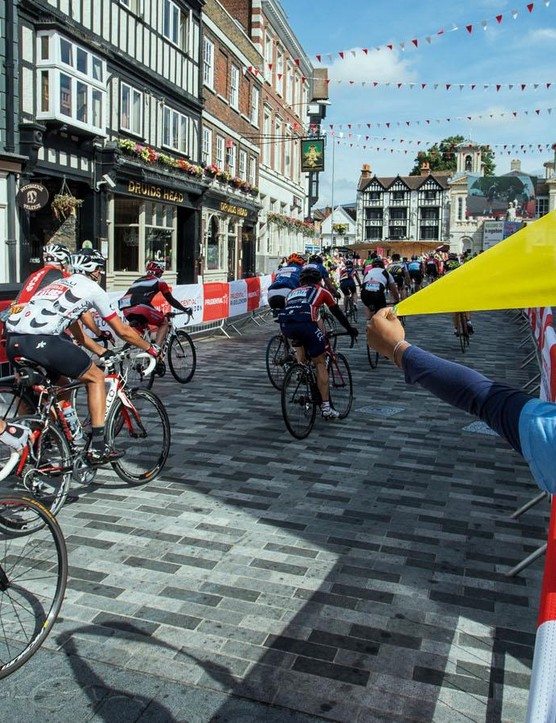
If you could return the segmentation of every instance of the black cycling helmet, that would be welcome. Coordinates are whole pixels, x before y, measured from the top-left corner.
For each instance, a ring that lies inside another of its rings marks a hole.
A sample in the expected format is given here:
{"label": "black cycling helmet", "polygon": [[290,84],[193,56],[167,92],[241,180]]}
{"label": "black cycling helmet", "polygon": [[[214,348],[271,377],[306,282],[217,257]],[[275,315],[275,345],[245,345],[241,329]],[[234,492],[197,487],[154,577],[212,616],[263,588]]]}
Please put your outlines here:
{"label": "black cycling helmet", "polygon": [[352,259],[346,259],[345,264],[346,267],[353,267],[354,263]]}
{"label": "black cycling helmet", "polygon": [[74,273],[91,274],[100,269],[104,273],[106,261],[105,257],[98,250],[92,249],[82,249],[71,257],[71,265]]}
{"label": "black cycling helmet", "polygon": [[309,259],[309,263],[322,264],[323,264],[323,259],[320,255],[316,254],[312,254]]}
{"label": "black cycling helmet", "polygon": [[322,279],[321,273],[319,269],[313,266],[307,266],[302,269],[300,275],[300,280],[301,284],[317,284],[321,283]]}
{"label": "black cycling helmet", "polygon": [[372,263],[372,267],[375,268],[384,268],[384,262],[382,258],[381,257],[377,257],[373,259]]}

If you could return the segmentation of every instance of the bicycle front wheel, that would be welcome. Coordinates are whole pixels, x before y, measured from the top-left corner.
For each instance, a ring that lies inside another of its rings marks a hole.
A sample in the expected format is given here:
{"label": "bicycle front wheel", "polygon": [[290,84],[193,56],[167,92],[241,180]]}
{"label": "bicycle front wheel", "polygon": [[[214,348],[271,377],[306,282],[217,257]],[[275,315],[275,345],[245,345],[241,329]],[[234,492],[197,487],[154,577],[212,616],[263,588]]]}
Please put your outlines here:
{"label": "bicycle front wheel", "polygon": [[315,382],[312,378],[311,372],[303,365],[296,363],[290,367],[285,376],[281,392],[281,405],[283,417],[288,430],[296,439],[302,439],[308,436],[315,422],[317,404],[312,389]]}
{"label": "bicycle front wheel", "polygon": [[[41,646],[51,630],[60,610],[65,592],[68,570],[66,546],[58,523],[45,507],[32,498],[18,494],[0,493],[0,679],[6,677],[21,667]],[[30,536],[22,534],[21,529],[40,530]]]}
{"label": "bicycle front wheel", "polygon": [[266,367],[268,376],[271,383],[277,390],[281,390],[285,375],[287,371],[291,354],[288,343],[282,334],[277,334],[270,339],[267,345],[266,354]]}
{"label": "bicycle front wheel", "polygon": [[129,406],[118,399],[110,411],[106,426],[106,438],[109,445],[125,451],[125,456],[111,463],[113,468],[121,479],[131,485],[139,485],[155,479],[161,472],[167,460],[170,448],[171,437],[169,417],[161,401],[153,392],[138,389],[128,394]]}
{"label": "bicycle front wheel", "polygon": [[340,419],[347,417],[351,408],[353,400],[353,387],[351,371],[347,359],[343,353],[337,353],[331,357],[328,369],[329,375],[330,400],[331,404],[340,414]]}
{"label": "bicycle front wheel", "polygon": [[177,381],[182,384],[188,383],[192,378],[195,372],[196,366],[196,352],[194,344],[189,334],[182,330],[177,330],[171,341],[168,351],[168,360],[170,369],[172,374]]}

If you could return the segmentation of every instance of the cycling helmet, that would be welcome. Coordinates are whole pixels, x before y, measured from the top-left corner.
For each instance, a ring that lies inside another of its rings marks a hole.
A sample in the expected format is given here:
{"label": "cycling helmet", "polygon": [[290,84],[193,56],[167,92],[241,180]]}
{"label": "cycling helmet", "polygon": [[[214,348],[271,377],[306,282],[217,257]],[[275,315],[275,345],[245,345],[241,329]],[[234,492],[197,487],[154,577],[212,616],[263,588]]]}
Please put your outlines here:
{"label": "cycling helmet", "polygon": [[300,275],[300,284],[318,284],[322,281],[322,277],[321,273],[317,267],[313,266],[309,266],[302,269]]}
{"label": "cycling helmet", "polygon": [[49,263],[47,262],[62,264],[70,264],[71,251],[64,245],[56,243],[46,245],[43,249],[43,263]]}
{"label": "cycling helmet", "polygon": [[152,260],[147,262],[146,266],[146,270],[147,274],[152,275],[159,277],[163,274],[166,269],[166,263],[163,261]]}
{"label": "cycling helmet", "polygon": [[319,264],[323,264],[323,259],[320,255],[316,254],[314,254],[310,256],[309,261],[310,263]]}
{"label": "cycling helmet", "polygon": [[293,253],[289,256],[287,261],[288,265],[294,263],[294,264],[303,265],[306,263],[306,259],[300,254],[296,253]]}
{"label": "cycling helmet", "polygon": [[384,268],[385,267],[383,259],[380,257],[375,257],[372,262],[372,267]]}
{"label": "cycling helmet", "polygon": [[76,273],[91,274],[98,270],[105,271],[106,258],[98,250],[92,249],[81,249],[79,252],[71,256],[71,265],[75,274]]}
{"label": "cycling helmet", "polygon": [[345,266],[348,267],[353,267],[354,264],[352,259],[347,259],[345,262]]}

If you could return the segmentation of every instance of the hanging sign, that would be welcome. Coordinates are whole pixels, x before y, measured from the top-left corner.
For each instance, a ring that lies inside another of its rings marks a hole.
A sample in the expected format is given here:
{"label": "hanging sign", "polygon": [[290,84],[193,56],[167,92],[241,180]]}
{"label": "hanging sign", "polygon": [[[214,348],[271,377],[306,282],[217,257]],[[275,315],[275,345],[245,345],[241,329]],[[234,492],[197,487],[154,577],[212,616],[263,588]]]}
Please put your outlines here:
{"label": "hanging sign", "polygon": [[39,183],[30,183],[20,188],[16,198],[18,205],[26,211],[35,211],[39,210],[45,206],[49,199],[49,193],[45,186]]}
{"label": "hanging sign", "polygon": [[301,141],[301,172],[320,172],[324,171],[324,139],[313,138],[311,139]]}

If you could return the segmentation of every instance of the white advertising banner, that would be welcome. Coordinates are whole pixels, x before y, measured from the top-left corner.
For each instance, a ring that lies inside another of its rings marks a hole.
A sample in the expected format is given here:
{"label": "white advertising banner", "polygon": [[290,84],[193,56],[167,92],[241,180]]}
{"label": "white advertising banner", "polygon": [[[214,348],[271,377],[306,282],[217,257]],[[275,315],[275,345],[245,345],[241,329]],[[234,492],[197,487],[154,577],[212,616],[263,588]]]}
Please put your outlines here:
{"label": "white advertising banner", "polygon": [[247,285],[246,281],[241,279],[242,280],[235,280],[229,283],[230,294],[229,295],[229,309],[230,317],[232,317],[247,313],[248,309],[248,302]]}

